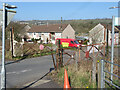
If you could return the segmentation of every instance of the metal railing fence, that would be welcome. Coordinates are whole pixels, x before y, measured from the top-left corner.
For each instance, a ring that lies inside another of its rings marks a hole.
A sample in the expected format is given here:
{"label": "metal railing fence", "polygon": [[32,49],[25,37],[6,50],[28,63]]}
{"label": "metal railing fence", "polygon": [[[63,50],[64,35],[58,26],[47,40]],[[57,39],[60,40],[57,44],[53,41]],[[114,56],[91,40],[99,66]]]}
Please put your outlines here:
{"label": "metal railing fence", "polygon": [[117,85],[113,83],[113,80],[108,81],[107,79],[106,81],[107,76],[106,73],[109,73],[107,74],[117,77],[120,81],[120,76],[117,75],[106,70],[105,69],[105,62],[111,64],[115,65],[116,66],[120,67],[120,65],[113,63],[110,62],[105,60],[101,60],[101,86],[99,87],[104,88],[105,88],[105,83],[107,83],[113,86],[118,89],[120,89],[120,86]]}

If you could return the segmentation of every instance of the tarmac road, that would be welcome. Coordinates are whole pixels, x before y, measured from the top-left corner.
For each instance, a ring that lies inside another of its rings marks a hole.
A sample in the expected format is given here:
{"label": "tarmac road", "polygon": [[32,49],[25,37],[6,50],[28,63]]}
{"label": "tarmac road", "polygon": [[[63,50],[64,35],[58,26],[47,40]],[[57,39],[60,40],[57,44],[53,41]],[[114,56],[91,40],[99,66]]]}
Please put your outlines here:
{"label": "tarmac road", "polygon": [[[10,61],[8,62],[7,60],[6,65],[6,87],[9,88],[24,88],[35,82],[38,82],[31,86],[34,87],[46,87],[47,82],[48,83],[50,84],[49,88],[51,85],[51,84],[55,84],[51,87],[53,88],[54,87],[58,88],[57,84],[52,82],[51,80],[44,79],[44,75],[45,77],[50,71],[54,69],[52,57],[53,56],[50,55],[46,56],[38,57],[34,58],[24,59],[17,62]],[[64,61],[66,62],[70,57],[65,55],[64,58],[65,56]],[[0,71],[1,69],[1,64],[0,66]],[[0,77],[1,79],[1,75],[0,73]],[[71,54],[73,54],[72,52]],[[0,82],[1,84],[1,80]],[[55,58],[55,55],[54,56]]]}
{"label": "tarmac road", "polygon": [[[7,79],[6,80],[7,88],[22,88],[29,83],[34,81],[42,79],[42,77],[43,77],[51,70],[49,69],[53,69],[53,64],[51,56],[43,56],[41,57],[26,59],[20,61],[15,63],[9,62],[10,63],[6,65],[6,73],[7,71],[6,75]],[[1,70],[1,65],[0,68]],[[0,76],[1,78],[1,74]]]}

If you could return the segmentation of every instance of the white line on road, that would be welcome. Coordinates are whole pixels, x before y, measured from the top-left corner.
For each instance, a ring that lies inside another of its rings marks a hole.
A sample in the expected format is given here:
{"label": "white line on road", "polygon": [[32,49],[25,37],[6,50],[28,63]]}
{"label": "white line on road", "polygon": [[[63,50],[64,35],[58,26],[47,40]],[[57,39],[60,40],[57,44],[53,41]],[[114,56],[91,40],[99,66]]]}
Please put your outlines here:
{"label": "white line on road", "polygon": [[[8,72],[5,74],[19,74],[24,73],[32,70],[30,69],[26,70],[24,70],[17,72]],[[1,76],[1,72],[0,74]]]}

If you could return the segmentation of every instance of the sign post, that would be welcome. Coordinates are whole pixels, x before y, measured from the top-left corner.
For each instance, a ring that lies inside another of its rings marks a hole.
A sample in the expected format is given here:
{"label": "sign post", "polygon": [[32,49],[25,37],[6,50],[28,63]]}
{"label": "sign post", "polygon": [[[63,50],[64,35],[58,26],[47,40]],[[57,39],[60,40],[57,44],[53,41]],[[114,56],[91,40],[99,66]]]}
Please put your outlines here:
{"label": "sign post", "polygon": [[3,20],[2,33],[2,63],[1,76],[1,90],[6,88],[6,75],[5,62],[5,3],[3,3]]}
{"label": "sign post", "polygon": [[[6,90],[6,74],[5,61],[5,29],[6,27],[10,21],[9,17],[8,19],[6,18],[10,15],[7,16],[7,14],[6,10],[7,12],[6,7],[8,8],[12,8],[10,9],[15,8],[16,8],[16,6],[8,5],[10,4],[3,3],[3,7],[2,14],[3,12],[2,17],[4,17],[0,19],[1,23],[0,21],[0,25],[2,25],[2,63],[1,76],[1,90]],[[7,22],[8,20],[9,22]],[[12,16],[13,16],[13,15],[12,14]],[[11,19],[12,19],[12,18],[11,17]]]}

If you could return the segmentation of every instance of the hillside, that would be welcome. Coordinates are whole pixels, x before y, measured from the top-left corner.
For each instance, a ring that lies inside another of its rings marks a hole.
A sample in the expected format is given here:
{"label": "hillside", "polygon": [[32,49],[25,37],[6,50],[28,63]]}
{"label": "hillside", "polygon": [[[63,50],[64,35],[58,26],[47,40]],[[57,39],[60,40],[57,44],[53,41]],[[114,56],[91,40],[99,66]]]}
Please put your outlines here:
{"label": "hillside", "polygon": [[107,24],[111,24],[112,21],[109,19],[96,19],[94,20],[75,20],[68,22],[73,26],[74,30],[75,28],[76,34],[83,33],[87,33],[94,27],[99,23]]}
{"label": "hillside", "polygon": [[[71,24],[74,29],[75,29],[76,33],[76,34],[83,33],[89,33],[87,32],[93,28],[93,27],[99,23],[108,24],[112,24],[112,20],[110,19],[90,19],[84,20],[80,19],[82,20],[62,20],[62,23],[65,24]],[[30,24],[31,25],[36,24],[37,25],[52,24],[61,24],[61,20],[32,20],[30,21],[19,21],[22,22],[26,22]]]}
{"label": "hillside", "polygon": [[[75,31],[76,31],[76,35],[80,35],[82,33],[88,33],[88,31],[90,31],[93,27],[99,23],[108,24],[112,24],[112,20],[110,19],[89,19],[85,20],[62,20],[62,24],[71,24]],[[61,20],[32,20],[30,21],[23,21],[11,22],[8,26],[6,30],[6,38],[9,38],[9,35],[10,27],[14,27],[15,31],[14,30],[15,36],[15,37],[19,42],[20,38],[20,35],[23,35],[24,33],[23,27],[24,27],[26,23],[30,25],[30,26],[35,24],[38,25],[53,24],[61,24]],[[0,42],[2,37],[2,32],[0,28]],[[19,24],[20,22],[25,23],[23,24]]]}

